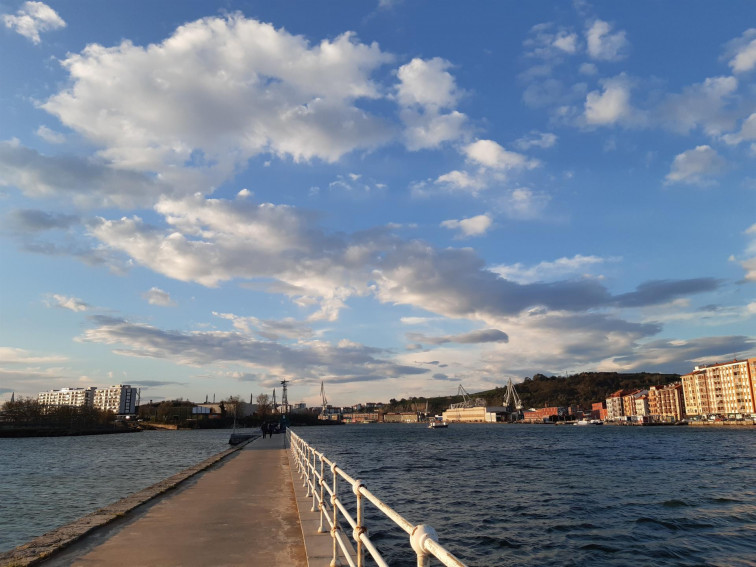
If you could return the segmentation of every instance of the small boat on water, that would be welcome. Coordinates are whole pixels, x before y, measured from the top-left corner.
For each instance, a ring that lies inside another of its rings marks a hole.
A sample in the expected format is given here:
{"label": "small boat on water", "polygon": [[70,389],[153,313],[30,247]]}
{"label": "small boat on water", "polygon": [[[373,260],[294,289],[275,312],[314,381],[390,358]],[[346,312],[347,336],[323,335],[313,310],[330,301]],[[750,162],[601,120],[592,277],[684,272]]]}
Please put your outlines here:
{"label": "small boat on water", "polygon": [[594,425],[603,425],[602,421],[597,419],[587,420],[583,419],[578,421],[577,421],[573,424],[579,426]]}
{"label": "small boat on water", "polygon": [[434,429],[447,428],[449,424],[444,421],[430,421],[428,427],[429,428]]}

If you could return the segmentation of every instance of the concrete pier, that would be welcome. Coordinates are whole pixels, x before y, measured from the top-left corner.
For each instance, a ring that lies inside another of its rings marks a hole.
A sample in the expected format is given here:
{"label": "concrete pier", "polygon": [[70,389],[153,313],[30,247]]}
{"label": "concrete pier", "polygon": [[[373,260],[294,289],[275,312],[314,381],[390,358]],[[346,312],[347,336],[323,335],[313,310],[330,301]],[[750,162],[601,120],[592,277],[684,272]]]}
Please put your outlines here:
{"label": "concrete pier", "polygon": [[[308,561],[285,442],[285,435],[276,435],[271,438],[255,440],[217,464],[178,485],[176,489],[138,507],[112,522],[87,534],[78,541],[37,564],[49,567],[72,566],[130,566],[248,566],[252,565],[306,567]],[[331,540],[325,533],[323,543]]]}

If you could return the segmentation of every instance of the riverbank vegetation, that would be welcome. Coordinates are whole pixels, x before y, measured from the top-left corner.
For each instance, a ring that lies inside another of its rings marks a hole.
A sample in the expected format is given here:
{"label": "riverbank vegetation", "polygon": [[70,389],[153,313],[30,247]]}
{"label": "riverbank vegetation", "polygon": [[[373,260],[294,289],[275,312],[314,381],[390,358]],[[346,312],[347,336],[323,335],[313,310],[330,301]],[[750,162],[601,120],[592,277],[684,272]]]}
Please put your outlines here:
{"label": "riverbank vegetation", "polygon": [[13,401],[5,402],[0,409],[0,436],[7,437],[50,435],[78,435],[114,431],[117,427],[115,414],[88,406],[46,406],[41,404],[33,398],[23,398]]}

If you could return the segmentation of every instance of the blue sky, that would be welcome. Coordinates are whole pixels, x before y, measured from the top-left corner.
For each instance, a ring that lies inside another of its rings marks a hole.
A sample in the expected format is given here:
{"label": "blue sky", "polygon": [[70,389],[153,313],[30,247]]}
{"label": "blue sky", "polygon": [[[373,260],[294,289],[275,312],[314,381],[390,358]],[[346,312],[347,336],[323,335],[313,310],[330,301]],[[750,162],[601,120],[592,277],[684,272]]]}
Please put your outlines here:
{"label": "blue sky", "polygon": [[458,384],[473,392],[532,375],[601,370],[687,372],[695,365],[756,355],[756,32],[751,1],[709,2],[520,2],[340,1],[322,2],[94,1],[0,2],[0,400],[54,388],[127,383],[142,388],[142,399],[257,396],[290,379],[290,400],[318,404],[321,380],[333,404],[456,393]]}

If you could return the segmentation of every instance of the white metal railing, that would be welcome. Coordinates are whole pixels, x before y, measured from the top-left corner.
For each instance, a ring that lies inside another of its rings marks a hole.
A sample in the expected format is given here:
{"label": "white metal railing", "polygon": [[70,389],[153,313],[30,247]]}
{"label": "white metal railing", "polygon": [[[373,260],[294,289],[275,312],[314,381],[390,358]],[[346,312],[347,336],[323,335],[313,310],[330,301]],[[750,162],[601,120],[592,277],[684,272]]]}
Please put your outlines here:
{"label": "white metal railing", "polygon": [[[412,524],[369,491],[362,481],[353,478],[291,430],[287,430],[291,451],[308,497],[312,497],[312,512],[319,512],[320,522],[318,533],[325,533],[327,524],[333,541],[331,567],[339,566],[339,551],[351,567],[365,567],[365,550],[379,567],[389,567],[369,538],[367,528],[364,524],[364,500],[369,501],[381,512],[410,535],[409,543],[417,555],[417,567],[429,567],[431,555],[448,567],[467,567],[461,561],[439,544],[435,530],[429,526]],[[356,519],[351,515],[345,506],[342,497],[351,492],[356,498]],[[340,516],[352,527],[352,538],[356,545],[356,551],[342,531]],[[347,482],[352,490],[339,493],[339,477]],[[330,485],[325,475],[327,467],[330,472]]]}

